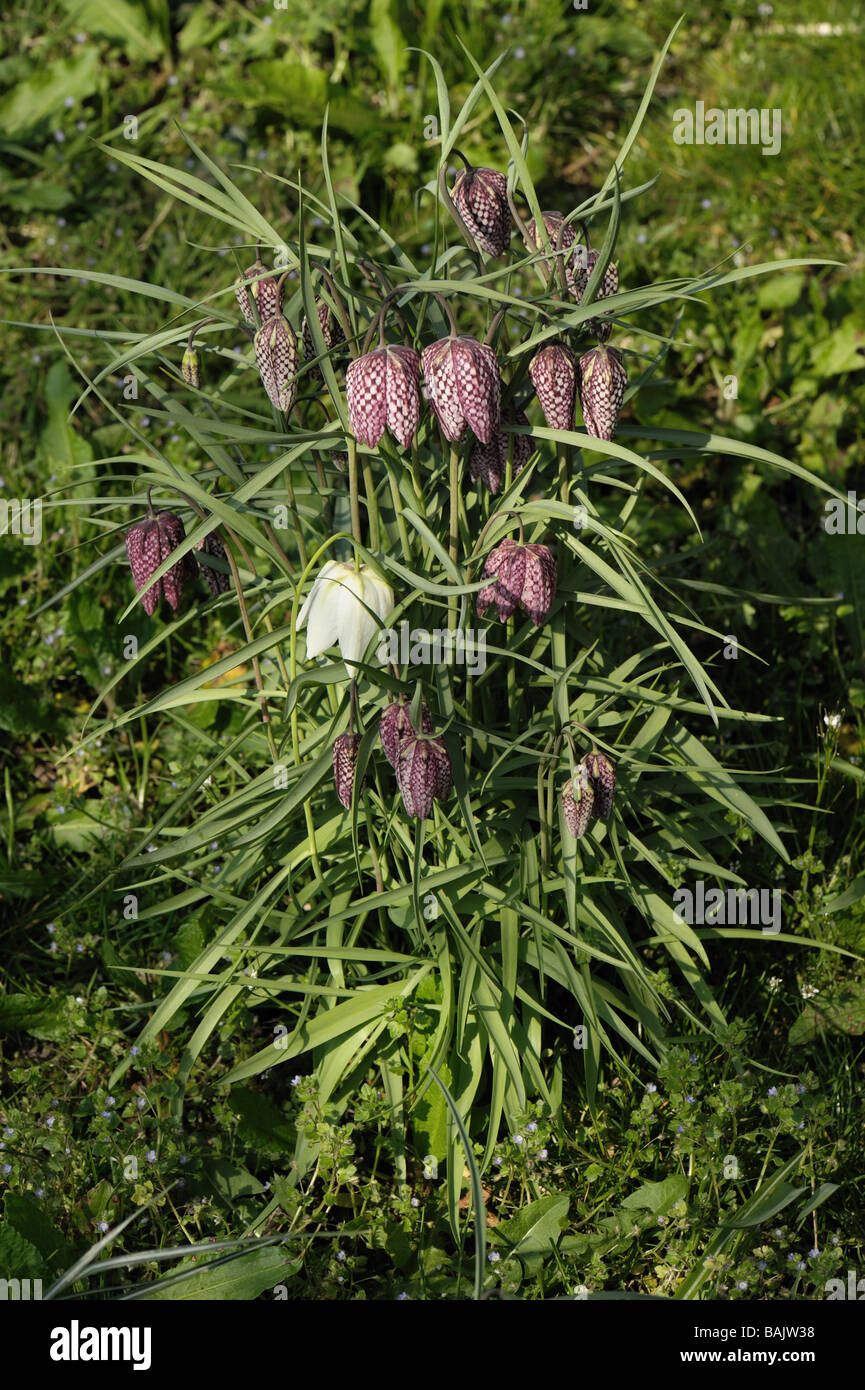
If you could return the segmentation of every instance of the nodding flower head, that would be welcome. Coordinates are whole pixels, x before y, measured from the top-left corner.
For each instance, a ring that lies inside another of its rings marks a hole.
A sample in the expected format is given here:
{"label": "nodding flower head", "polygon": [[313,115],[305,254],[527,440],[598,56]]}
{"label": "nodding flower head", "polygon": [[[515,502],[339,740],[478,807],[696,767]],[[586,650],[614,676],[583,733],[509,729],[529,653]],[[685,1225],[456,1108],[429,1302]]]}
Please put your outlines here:
{"label": "nodding flower head", "polygon": [[227,591],[230,586],[230,578],[229,574],[212,566],[207,557],[212,556],[227,563],[227,555],[223,544],[217,532],[213,531],[193,547],[198,556],[199,570],[212,595],[216,596]]}
{"label": "nodding flower head", "polygon": [[[330,351],[345,342],[345,336],[338,318],[332,309],[324,300],[317,298],[315,302],[320,327],[325,346]],[[304,361],[309,362],[317,356],[311,329],[306,316],[304,315],[301,332],[302,348]],[[316,364],[309,368],[309,376],[311,380],[318,381],[322,379],[321,371]]]}
{"label": "nodding flower head", "polygon": [[602,752],[595,749],[583,758],[583,765],[592,783],[595,797],[594,806],[595,816],[605,819],[610,815],[613,808],[616,782],[616,765]]}
{"label": "nodding flower head", "polygon": [[521,544],[507,537],[490,552],[484,565],[483,577],[493,580],[478,591],[477,610],[481,616],[491,604],[495,604],[500,621],[504,621],[513,615],[519,605],[536,625],[542,624],[547,618],[556,590],[557,577],[555,560],[548,547],[537,543]]}
{"label": "nodding flower head", "polygon": [[574,354],[561,342],[550,342],[541,348],[529,364],[529,374],[543,412],[548,427],[554,430],[569,431],[573,429],[577,383],[577,370]]}
{"label": "nodding flower head", "polygon": [[194,568],[195,562],[191,556],[185,556],[172,565],[156,583],[148,587],[150,580],[160,565],[185,538],[185,529],[181,518],[168,510],[156,512],[151,508],[148,515],[129,529],[126,538],[126,549],[137,591],[141,594],[141,603],[148,615],[152,616],[163,597],[174,611],[178,609],[182,596],[185,573]]}
{"label": "nodding flower head", "polygon": [[199,350],[191,345],[187,345],[184,351],[181,364],[181,373],[184,383],[195,389],[199,389],[201,385],[201,356]]}
{"label": "nodding flower head", "polygon": [[[599,258],[600,252],[592,248],[582,258],[584,263],[578,266],[574,276],[573,296],[578,304],[582,302],[585,290]],[[597,301],[615,294],[619,286],[619,273],[616,265],[609,262],[596,295]],[[611,320],[607,317],[587,320],[585,326],[588,331],[594,334],[603,343],[609,338],[612,327]]]}
{"label": "nodding flower head", "polygon": [[432,736],[418,736],[413,733],[401,741],[396,767],[397,781],[406,813],[423,819],[430,816],[434,800],[446,801],[453,787],[452,769],[450,759],[442,739]]}
{"label": "nodding flower head", "polygon": [[491,442],[500,422],[501,381],[497,358],[491,347],[472,338],[453,334],[424,348],[422,355],[424,380],[430,403],[448,442],[458,442],[468,426],[485,446]]}
{"label": "nodding flower head", "polygon": [[385,345],[352,361],[346,372],[346,393],[351,429],[357,440],[371,448],[377,447],[387,427],[404,449],[410,445],[418,429],[421,404],[419,375],[420,359],[416,350],[410,347]]}
{"label": "nodding flower head", "polygon": [[507,198],[507,183],[503,175],[495,170],[472,166],[465,160],[466,166],[456,177],[452,194],[452,199],[460,217],[476,243],[490,256],[497,257],[504,253],[510,242],[512,220]]}
{"label": "nodding flower head", "polygon": [[[280,273],[274,274],[271,268],[257,256],[256,261],[235,280],[234,285],[236,298],[245,321],[251,325],[256,324],[256,316],[253,304],[257,307],[259,322],[264,323],[281,313],[283,295]],[[253,281],[249,285],[244,281]]]}
{"label": "nodding flower head", "polygon": [[621,354],[615,349],[600,345],[586,353],[580,359],[580,398],[586,431],[589,435],[605,441],[612,441],[615,432],[627,382],[627,374],[622,362]]}
{"label": "nodding flower head", "polygon": [[297,339],[291,324],[281,314],[262,323],[255,335],[254,346],[256,359],[262,383],[272,404],[276,409],[289,413],[293,407],[296,397],[296,375],[298,363]]}
{"label": "nodding flower head", "polygon": [[362,737],[355,733],[343,733],[334,740],[332,751],[335,787],[340,802],[347,809],[351,809],[358,750]]}
{"label": "nodding flower head", "polygon": [[584,835],[592,815],[595,798],[595,793],[586,768],[581,763],[572,778],[564,786],[561,793],[561,802],[566,824],[571,835],[578,839]]}
{"label": "nodding flower head", "polygon": [[358,673],[350,664],[360,662],[370,641],[393,606],[393,590],[369,565],[362,565],[358,571],[351,562],[328,561],[321,570],[300,612],[297,625],[298,629],[307,628],[306,651],[309,659],[319,656],[335,643],[339,645],[343,660],[347,663],[350,677]]}
{"label": "nodding flower head", "polygon": [[[579,261],[574,254],[568,255],[569,250],[576,244],[576,235],[572,226],[565,223],[563,215],[556,211],[544,211],[542,215],[543,221],[552,250],[559,253],[556,259],[563,268],[567,290],[572,294],[575,292],[579,270]],[[537,228],[533,218],[528,224],[526,234],[531,247],[540,250],[544,249],[543,237]],[[549,275],[553,266],[551,260],[545,256],[540,263]]]}
{"label": "nodding flower head", "polygon": [[[391,766],[396,770],[401,744],[405,738],[417,736],[411,723],[409,707],[401,697],[398,701],[388,704],[380,717],[379,730],[382,747]],[[421,712],[421,733],[432,733],[433,727],[427,704],[423,701]]]}
{"label": "nodding flower head", "polygon": [[[492,495],[497,494],[505,477],[509,444],[513,441],[512,465],[514,477],[518,476],[529,460],[535,447],[530,434],[511,434],[498,430],[489,444],[483,444],[479,441],[473,446],[469,460],[469,468],[472,481],[482,480]],[[529,427],[529,422],[524,412],[519,411],[514,415],[505,416],[507,422]]]}

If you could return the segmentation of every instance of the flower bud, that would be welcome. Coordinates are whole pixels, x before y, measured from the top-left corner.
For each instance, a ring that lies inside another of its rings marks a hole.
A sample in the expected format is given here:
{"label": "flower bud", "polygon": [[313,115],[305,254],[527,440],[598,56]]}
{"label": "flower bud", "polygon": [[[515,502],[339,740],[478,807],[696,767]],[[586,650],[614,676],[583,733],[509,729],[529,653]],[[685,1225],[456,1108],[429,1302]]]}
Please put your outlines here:
{"label": "flower bud", "polygon": [[511,231],[511,215],[507,199],[507,185],[504,176],[496,170],[468,166],[457,175],[452,194],[452,198],[460,217],[476,243],[489,255],[495,257],[501,256],[508,247]]}
{"label": "flower bud", "polygon": [[343,733],[334,740],[332,751],[335,787],[340,802],[347,809],[351,809],[358,750],[362,738],[359,734]]}
{"label": "flower bud", "polygon": [[490,443],[499,425],[501,385],[498,361],[492,347],[466,336],[452,335],[427,346],[422,353],[424,381],[431,406],[449,443],[459,441],[468,425],[483,444]]}
{"label": "flower bud", "polygon": [[[577,304],[581,303],[590,277],[599,258],[600,252],[592,248],[584,257],[586,267],[577,269],[573,294]],[[619,273],[616,265],[609,262],[594,302],[615,294],[619,286]],[[586,320],[585,328],[594,335],[602,342],[606,342],[610,335],[612,324],[609,317]]]}
{"label": "flower bud", "polygon": [[377,447],[387,427],[403,447],[407,449],[418,430],[421,403],[419,377],[420,358],[415,349],[403,346],[384,346],[353,361],[346,370],[346,393],[351,429],[357,440],[371,448]]}
{"label": "flower bud", "polygon": [[430,816],[433,800],[444,801],[451,792],[453,784],[452,770],[449,756],[442,739],[431,736],[424,737],[412,735],[401,742],[396,767],[397,781],[406,813],[424,819]]}
{"label": "flower bud", "polygon": [[239,276],[234,283],[236,299],[246,322],[252,325],[257,321],[253,304],[257,305],[259,321],[263,324],[281,313],[283,293],[279,286],[280,275],[271,273],[265,278],[256,279],[253,283],[247,285],[243,282],[257,276],[265,277],[265,272],[271,272],[272,268],[263,262],[257,257],[256,261]]}
{"label": "flower bud", "polygon": [[175,612],[178,608],[182,597],[184,575],[188,568],[188,557],[183,557],[167,570],[155,584],[147,588],[150,580],[162,562],[186,538],[182,520],[175,514],[167,510],[156,513],[151,509],[150,513],[141,521],[132,526],[126,536],[126,548],[137,592],[142,593],[141,602],[148,615],[152,616],[163,596]]}
{"label": "flower bud", "polygon": [[[509,444],[513,439],[513,477],[518,476],[530,458],[534,448],[531,435],[505,433],[499,429],[489,444],[476,442],[472,449],[469,460],[469,468],[472,481],[482,480],[493,496],[498,493],[505,476]],[[529,427],[529,421],[522,411],[506,418],[510,422]]]}
{"label": "flower bud", "polygon": [[201,358],[198,349],[188,345],[184,351],[181,366],[181,372],[184,382],[195,389],[199,389],[201,384]]}
{"label": "flower bud", "polygon": [[201,575],[213,596],[226,592],[230,586],[230,575],[210,565],[206,557],[213,556],[227,563],[227,556],[222,541],[214,530],[193,547],[199,558],[199,567]]}
{"label": "flower bud", "polygon": [[280,315],[264,322],[255,334],[254,345],[256,359],[261,379],[272,405],[285,413],[290,413],[296,398],[296,376],[298,362],[297,343],[293,328],[284,316]]}
{"label": "flower bud", "polygon": [[613,438],[627,382],[627,374],[622,362],[621,354],[615,349],[600,345],[584,354],[580,361],[580,397],[586,432],[596,438],[609,441]]}
{"label": "flower bud", "polygon": [[[399,701],[388,704],[380,717],[379,730],[382,747],[386,757],[391,766],[396,770],[401,744],[406,737],[415,737],[415,731],[411,724],[409,707],[400,696]],[[433,727],[432,722],[426,702],[422,702],[421,715],[421,732],[431,734]]]}
{"label": "flower bud", "polygon": [[583,836],[591,818],[595,797],[594,790],[585,767],[581,764],[577,769],[573,778],[564,785],[561,794],[561,802],[567,827],[571,835],[578,839]]}
{"label": "flower bud", "polygon": [[[558,262],[563,264],[566,286],[573,295],[576,287],[579,268],[573,256],[566,260],[566,252],[576,243],[576,235],[572,227],[564,222],[563,214],[555,211],[543,211],[542,216],[552,250],[559,246]],[[537,231],[535,220],[528,222],[527,235],[530,242],[539,250],[543,249],[543,236]],[[549,276],[551,270],[552,262],[545,256],[540,263]]]}
{"label": "flower bud", "polygon": [[556,563],[548,547],[537,543],[519,544],[511,538],[507,538],[491,551],[484,565],[483,577],[493,577],[493,582],[484,586],[477,594],[477,610],[481,617],[491,604],[495,604],[500,621],[507,621],[520,605],[536,625],[542,624],[547,618],[556,590]]}
{"label": "flower bud", "polygon": [[569,431],[573,430],[577,381],[577,370],[574,355],[562,342],[552,342],[543,346],[529,364],[529,374],[537,395],[548,427],[555,430]]}
{"label": "flower bud", "polygon": [[616,766],[602,751],[594,750],[583,758],[583,764],[592,783],[595,795],[594,814],[598,817],[605,819],[609,816],[613,808],[616,780]]}
{"label": "flower bud", "polygon": [[[316,305],[317,314],[325,346],[329,351],[345,341],[345,337],[338,318],[326,302],[317,298]],[[301,332],[302,348],[304,361],[309,362],[317,356],[310,327],[304,315]],[[322,379],[319,367],[315,365],[309,369],[309,379],[318,381]]]}

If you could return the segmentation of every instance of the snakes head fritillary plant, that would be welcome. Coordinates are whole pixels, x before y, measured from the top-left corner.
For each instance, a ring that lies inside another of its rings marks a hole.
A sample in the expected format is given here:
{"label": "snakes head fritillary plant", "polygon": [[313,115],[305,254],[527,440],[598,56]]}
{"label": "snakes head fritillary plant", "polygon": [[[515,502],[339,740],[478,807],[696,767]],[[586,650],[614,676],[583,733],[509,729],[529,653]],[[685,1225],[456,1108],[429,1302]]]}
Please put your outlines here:
{"label": "snakes head fritillary plant", "polygon": [[[221,1019],[240,997],[253,1023],[225,1082],[266,1084],[279,1068],[314,1074],[318,1097],[340,1114],[364,1080],[383,1087],[410,1165],[431,1154],[446,1167],[455,1211],[464,1164],[434,1070],[488,1166],[501,1129],[538,1100],[557,1118],[565,1081],[593,1104],[604,1053],[652,1069],[681,1013],[713,1031],[725,1022],[708,980],[709,941],[673,913],[672,891],[686,873],[725,880],[742,834],[759,837],[784,860],[766,782],[757,798],[740,761],[725,756],[714,735],[748,718],[726,701],[721,666],[704,658],[724,641],[699,615],[700,592],[641,549],[636,521],[645,509],[682,508],[700,537],[688,496],[671,479],[668,456],[723,456],[723,439],[653,427],[633,406],[667,351],[662,334],[647,353],[638,325],[645,304],[673,316],[706,291],[792,262],[708,272],[651,286],[632,284],[618,234],[639,201],[641,221],[663,211],[656,190],[629,185],[627,161],[645,106],[604,183],[578,206],[543,210],[526,167],[524,140],[495,91],[496,67],[482,71],[456,116],[438,63],[440,139],[416,151],[430,166],[418,206],[433,230],[422,254],[412,227],[378,227],[370,213],[334,192],[328,165],[284,177],[285,221],[274,227],[191,139],[211,182],[119,149],[112,156],[171,190],[201,219],[196,241],[211,245],[221,226],[242,240],[235,271],[214,257],[209,293],[202,302],[171,286],[172,319],[105,349],[184,439],[182,461],[138,433],[126,478],[88,499],[94,537],[116,572],[117,620],[142,602],[153,632],[123,677],[173,651],[166,687],[142,706],[124,702],[124,679],[114,677],[111,715],[90,717],[83,740],[162,726],[210,703],[223,717],[205,772],[179,791],[173,819],[149,826],[114,878],[200,944],[151,1009],[138,1045],[181,1021],[189,1036],[172,1103],[182,1112],[184,1080],[214,1047]],[[223,644],[211,659],[183,665],[203,611],[223,629]],[[207,591],[183,596],[186,558],[211,571]],[[304,1174],[316,1162],[315,1141],[304,1136],[290,1158]],[[784,458],[761,451],[760,468],[791,471]],[[483,128],[485,157],[472,164],[471,132]]]}

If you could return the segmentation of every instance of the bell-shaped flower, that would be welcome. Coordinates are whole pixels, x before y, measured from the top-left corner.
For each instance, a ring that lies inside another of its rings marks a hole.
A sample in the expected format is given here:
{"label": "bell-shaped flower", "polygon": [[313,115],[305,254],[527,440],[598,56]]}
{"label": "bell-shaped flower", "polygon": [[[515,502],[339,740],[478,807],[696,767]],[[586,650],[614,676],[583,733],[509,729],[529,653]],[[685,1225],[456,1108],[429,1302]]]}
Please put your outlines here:
{"label": "bell-shaped flower", "polygon": [[375,449],[387,427],[404,449],[409,446],[417,431],[421,406],[419,375],[420,357],[415,349],[400,345],[385,345],[352,361],[346,372],[346,394],[351,428],[356,440]]}
{"label": "bell-shaped flower", "polygon": [[519,544],[511,538],[505,538],[486,558],[482,577],[492,580],[477,592],[477,611],[481,616],[491,604],[495,604],[500,621],[505,621],[512,616],[518,607],[522,607],[534,624],[539,625],[546,621],[556,590],[557,575],[555,559],[548,547],[538,543]]}
{"label": "bell-shaped flower", "polygon": [[424,380],[430,403],[448,441],[454,443],[460,439],[468,426],[484,445],[490,444],[500,424],[501,378],[496,354],[490,346],[468,336],[452,334],[424,348],[422,355]]}
{"label": "bell-shaped flower", "polygon": [[380,578],[370,566],[364,564],[357,570],[351,562],[328,561],[319,573],[299,615],[298,630],[306,628],[306,651],[309,658],[317,657],[337,643],[350,675],[355,675],[354,663],[361,661],[371,640],[393,607],[393,591],[384,579]]}
{"label": "bell-shaped flower", "polygon": [[628,378],[619,351],[600,345],[586,353],[580,359],[580,397],[586,433],[601,440],[611,441],[614,436]]}

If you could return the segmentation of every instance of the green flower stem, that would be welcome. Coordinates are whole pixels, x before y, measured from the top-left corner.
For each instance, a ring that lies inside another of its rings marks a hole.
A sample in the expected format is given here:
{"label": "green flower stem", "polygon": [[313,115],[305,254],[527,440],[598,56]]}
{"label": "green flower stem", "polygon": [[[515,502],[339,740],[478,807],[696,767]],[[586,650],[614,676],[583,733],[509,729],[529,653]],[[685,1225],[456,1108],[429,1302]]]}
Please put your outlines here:
{"label": "green flower stem", "polygon": [[[450,446],[449,477],[450,505],[449,540],[449,554],[452,561],[456,564],[458,560],[459,548],[460,489],[459,482],[459,450],[454,444]],[[456,594],[448,597],[448,612],[449,628],[456,629],[458,601]]]}
{"label": "green flower stem", "polygon": [[290,508],[294,522],[298,545],[299,556],[301,565],[305,567],[307,563],[307,553],[299,516],[297,508],[290,467],[285,471],[286,488]]}
{"label": "green flower stem", "polygon": [[[517,716],[517,706],[519,697],[516,674],[516,662],[512,660],[507,663],[507,699],[510,723],[510,732],[512,737],[516,736],[518,731]],[[513,615],[506,621],[506,646],[509,652],[514,650],[515,619]]]}
{"label": "green flower stem", "polygon": [[369,456],[364,457],[363,473],[369,523],[370,547],[377,552],[380,548],[380,532],[378,508],[376,498],[375,484]]}
{"label": "green flower stem", "polygon": [[391,460],[385,458],[385,462],[397,526],[404,557],[406,564],[410,567],[412,563],[412,556],[410,540],[403,515],[403,505]]}
{"label": "green flower stem", "polygon": [[[362,539],[358,490],[358,468],[356,440],[350,435],[347,440],[349,467],[349,482],[352,534],[357,545],[362,545]],[[355,568],[360,569],[360,558],[355,550]]]}
{"label": "green flower stem", "polygon": [[384,889],[379,856],[373,830],[373,819],[370,809],[368,792],[364,790],[362,794],[362,800],[366,825],[369,846],[374,867],[377,892],[382,893]]}

